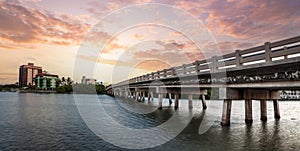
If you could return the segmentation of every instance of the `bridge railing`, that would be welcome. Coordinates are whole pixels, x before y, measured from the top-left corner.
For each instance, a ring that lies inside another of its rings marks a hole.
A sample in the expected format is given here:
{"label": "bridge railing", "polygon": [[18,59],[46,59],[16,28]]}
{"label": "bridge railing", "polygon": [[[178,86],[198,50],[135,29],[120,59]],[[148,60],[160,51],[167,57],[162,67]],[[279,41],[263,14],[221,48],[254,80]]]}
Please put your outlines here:
{"label": "bridge railing", "polygon": [[254,64],[265,63],[270,63],[275,61],[289,59],[291,55],[300,54],[300,36],[291,38],[271,43],[267,42],[263,45],[243,50],[236,50],[235,52],[223,55],[224,56],[214,56],[211,58],[206,60],[196,61],[191,63],[154,72],[144,75],[132,78],[128,80],[123,81],[119,83],[115,84],[115,86],[123,85],[131,83],[135,83],[159,79],[174,77],[182,76],[187,75],[194,74],[198,75],[204,72],[216,72],[221,69],[239,69],[244,67],[248,67]]}

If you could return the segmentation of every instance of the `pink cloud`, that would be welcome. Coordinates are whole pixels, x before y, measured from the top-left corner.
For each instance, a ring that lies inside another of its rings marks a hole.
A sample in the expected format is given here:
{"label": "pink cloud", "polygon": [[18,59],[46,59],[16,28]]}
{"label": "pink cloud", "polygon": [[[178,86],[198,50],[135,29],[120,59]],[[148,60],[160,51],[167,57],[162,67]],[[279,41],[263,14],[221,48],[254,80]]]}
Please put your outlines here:
{"label": "pink cloud", "polygon": [[[300,25],[300,12],[298,8],[300,7],[300,3],[297,1],[256,1],[244,0],[242,1],[233,1],[229,3],[224,4],[224,8],[220,9],[216,9],[219,4],[217,3],[214,4],[209,8],[206,9],[210,12],[210,14],[206,21],[206,24],[211,31],[218,34],[227,35],[231,36],[238,39],[257,39],[270,40],[293,36],[296,33],[300,31],[299,27]],[[228,4],[232,6],[230,8]]]}
{"label": "pink cloud", "polygon": [[2,21],[0,27],[1,32],[0,37],[2,40],[6,40],[17,43],[44,43],[51,44],[74,45],[78,45],[83,38],[88,29],[90,29],[90,25],[82,23],[79,21],[75,21],[75,19],[68,18],[67,15],[61,16],[58,17],[52,14],[43,12],[35,9],[31,9],[24,7],[20,5],[14,4],[7,2],[0,2],[0,20]]}

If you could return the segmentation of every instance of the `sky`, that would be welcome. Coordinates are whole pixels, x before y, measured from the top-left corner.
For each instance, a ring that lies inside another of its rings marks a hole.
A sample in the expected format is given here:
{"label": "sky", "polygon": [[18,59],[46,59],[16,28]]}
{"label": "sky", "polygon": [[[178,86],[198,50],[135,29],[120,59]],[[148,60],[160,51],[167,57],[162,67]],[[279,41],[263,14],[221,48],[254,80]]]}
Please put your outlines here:
{"label": "sky", "polygon": [[212,56],[220,55],[264,44],[267,40],[271,42],[296,36],[300,34],[300,1],[296,0],[175,0],[74,0],[68,1],[56,0],[0,0],[0,84],[6,84],[18,82],[18,66],[32,62],[53,74],[57,74],[61,77],[70,77],[78,82],[82,76],[94,78],[105,83],[113,83],[136,76],[170,67],[210,58]]}

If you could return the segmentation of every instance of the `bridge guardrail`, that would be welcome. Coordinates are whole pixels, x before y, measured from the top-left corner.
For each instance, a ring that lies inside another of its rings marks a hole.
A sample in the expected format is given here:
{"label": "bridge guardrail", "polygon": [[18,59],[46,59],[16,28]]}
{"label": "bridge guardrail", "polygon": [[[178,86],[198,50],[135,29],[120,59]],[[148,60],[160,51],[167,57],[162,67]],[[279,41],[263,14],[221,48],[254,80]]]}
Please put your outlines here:
{"label": "bridge guardrail", "polygon": [[158,79],[167,78],[185,75],[194,74],[200,74],[201,72],[205,72],[209,71],[214,73],[220,69],[238,68],[237,69],[247,66],[248,67],[254,64],[263,63],[269,63],[274,61],[281,60],[289,59],[288,55],[289,56],[297,54],[300,54],[300,36],[291,38],[271,43],[267,42],[263,45],[250,48],[243,50],[236,50],[235,52],[223,55],[224,56],[214,56],[210,59],[197,61],[179,66],[161,70],[136,77],[114,84],[114,86],[119,86],[134,83],[141,82]]}

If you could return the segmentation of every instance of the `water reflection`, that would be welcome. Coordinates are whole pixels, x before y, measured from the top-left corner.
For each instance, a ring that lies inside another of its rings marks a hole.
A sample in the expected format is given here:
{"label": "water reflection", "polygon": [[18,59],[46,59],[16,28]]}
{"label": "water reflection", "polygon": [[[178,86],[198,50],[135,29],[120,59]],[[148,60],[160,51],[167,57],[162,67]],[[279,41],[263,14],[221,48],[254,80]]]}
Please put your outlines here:
{"label": "water reflection", "polygon": [[[30,94],[6,93],[0,93],[0,150],[100,150],[127,150],[113,145],[96,136],[86,125],[82,120],[75,105],[72,95],[52,95]],[[214,106],[210,107],[206,110],[202,110],[201,106],[196,106],[197,102],[194,102],[194,109],[184,111],[185,106],[187,110],[187,101],[180,102],[179,115],[191,114],[194,113],[192,120],[180,134],[165,144],[147,150],[298,150],[300,147],[299,139],[300,141],[300,102],[280,102],[281,113],[282,117],[280,120],[275,120],[272,113],[272,102],[268,102],[268,121],[264,122],[259,120],[260,115],[259,108],[259,102],[253,101],[253,124],[247,125],[244,122],[244,108],[237,108],[243,106],[243,102],[234,102],[234,113],[231,120],[232,122],[230,127],[220,127],[220,117],[213,121],[213,125],[206,133],[199,135],[198,130],[205,116],[210,116],[213,114]],[[104,102],[106,112],[113,118],[121,124],[130,127],[138,129],[155,127],[170,119],[175,112],[173,107],[173,103],[170,107],[168,100],[164,100],[164,106],[163,110],[156,110],[147,114],[141,114],[130,112],[118,105],[122,100],[118,100],[105,96],[99,96],[99,100]],[[149,103],[146,101],[143,105],[150,108],[157,106],[157,99]],[[132,103],[128,100],[127,104],[123,101],[124,104],[131,107],[136,107],[137,103]],[[142,141],[151,141],[152,137]],[[122,138],[121,133],[119,137]]]}

